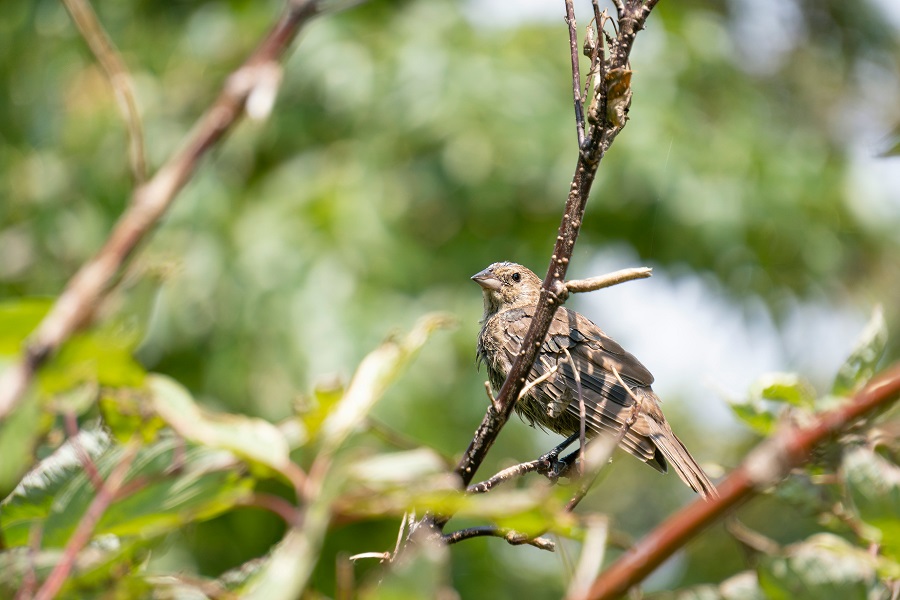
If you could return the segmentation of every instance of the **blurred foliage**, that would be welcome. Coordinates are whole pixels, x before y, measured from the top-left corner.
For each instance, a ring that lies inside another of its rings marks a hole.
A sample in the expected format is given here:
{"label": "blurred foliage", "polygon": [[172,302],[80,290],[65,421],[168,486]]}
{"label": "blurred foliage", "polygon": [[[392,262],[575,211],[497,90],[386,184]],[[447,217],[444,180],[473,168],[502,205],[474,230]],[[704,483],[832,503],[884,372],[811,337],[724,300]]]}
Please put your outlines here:
{"label": "blurred foliage", "polygon": [[[311,553],[310,573],[288,573],[328,597],[351,585],[369,597],[431,597],[452,586],[464,597],[558,597],[565,591],[579,543],[560,543],[559,561],[532,547],[512,547],[497,539],[476,539],[446,550],[427,548],[386,577],[374,560],[348,566],[347,555],[393,549],[403,507],[457,502],[441,474],[463,450],[485,409],[483,378],[473,367],[475,326],[482,303],[468,276],[495,260],[513,259],[540,269],[546,264],[575,160],[567,44],[561,16],[520,20],[509,2],[373,1],[314,21],[288,62],[275,110],[267,122],[245,122],[209,157],[104,303],[96,326],[73,339],[44,370],[26,402],[0,426],[0,522],[8,551],[0,553],[3,594],[20,584],[32,563],[46,576],[93,491],[64,438],[64,415],[74,415],[88,433],[110,428],[89,450],[105,474],[135,433],[146,441],[128,479],[142,478],[141,491],[113,505],[65,591],[86,598],[113,584],[123,597],[192,591],[279,583],[278,558]],[[881,301],[885,308],[825,395],[798,374],[766,377],[733,409],[755,435],[768,435],[784,419],[802,419],[839,401],[874,373],[881,360],[900,357],[900,304],[895,302],[900,204],[873,199],[859,159],[900,120],[897,11],[883,0],[766,2],[689,0],[660,3],[635,44],[632,119],[603,163],[572,265],[622,245],[656,268],[715,280],[737,309],[762,301],[777,322],[790,308],[823,302],[864,313]],[[0,175],[0,369],[7,364],[74,270],[98,249],[134,188],[126,157],[127,139],[108,84],[58,1],[0,4]],[[709,532],[647,586],[652,590],[708,583],[696,597],[746,598],[825,589],[852,595],[895,575],[897,484],[896,422],[884,417],[869,432],[739,513],[742,520],[779,543],[780,554],[749,564],[739,546],[722,528]],[[95,7],[134,76],[152,169],[161,164],[281,9],[279,1],[181,1],[172,3],[106,2]],[[579,510],[608,512],[619,542],[642,535],[688,497],[675,480],[618,460]],[[330,439],[340,458],[318,504],[320,531],[301,531],[243,503],[253,491],[295,501],[284,455],[307,469]],[[370,352],[396,365],[409,359],[403,345],[378,345],[434,309],[456,314],[463,327],[432,338],[406,376],[390,369],[343,423],[332,420],[354,387],[350,377]],[[525,529],[550,521],[578,537],[571,523],[555,522],[560,497],[537,483],[472,502],[458,526],[506,517]],[[731,467],[754,440],[679,413],[676,398],[666,410],[687,445]],[[482,474],[547,450],[550,440],[514,422],[500,438]],[[48,524],[36,561],[25,551],[32,522]],[[859,554],[866,543],[881,545],[882,562]],[[822,484],[832,470],[847,481]],[[264,565],[247,563],[275,548]]]}

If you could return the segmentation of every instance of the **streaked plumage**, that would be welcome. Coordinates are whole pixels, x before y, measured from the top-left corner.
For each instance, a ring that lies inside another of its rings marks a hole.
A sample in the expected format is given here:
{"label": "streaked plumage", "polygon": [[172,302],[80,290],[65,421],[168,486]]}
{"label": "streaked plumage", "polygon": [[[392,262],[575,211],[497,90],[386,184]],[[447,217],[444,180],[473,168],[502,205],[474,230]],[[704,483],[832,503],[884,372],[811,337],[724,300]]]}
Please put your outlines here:
{"label": "streaked plumage", "polygon": [[[571,356],[579,375],[586,416],[586,431],[589,438],[601,433],[617,435],[631,416],[634,399],[620,384],[613,373],[614,368],[636,397],[641,398],[641,410],[619,444],[623,449],[663,473],[671,463],[684,482],[706,498],[715,495],[714,488],[706,475],[668,425],[660,407],[659,399],[651,388],[654,376],[638,361],[585,316],[559,306],[527,380],[531,382],[557,367],[557,371],[536,386],[515,405],[517,413],[531,424],[568,436],[580,430],[578,386],[572,365],[567,358],[566,349]],[[472,278],[483,287],[485,310],[478,342],[478,358],[486,364],[492,388],[500,390],[530,325],[539,296],[541,281],[533,272],[518,264],[503,262],[492,265]]]}

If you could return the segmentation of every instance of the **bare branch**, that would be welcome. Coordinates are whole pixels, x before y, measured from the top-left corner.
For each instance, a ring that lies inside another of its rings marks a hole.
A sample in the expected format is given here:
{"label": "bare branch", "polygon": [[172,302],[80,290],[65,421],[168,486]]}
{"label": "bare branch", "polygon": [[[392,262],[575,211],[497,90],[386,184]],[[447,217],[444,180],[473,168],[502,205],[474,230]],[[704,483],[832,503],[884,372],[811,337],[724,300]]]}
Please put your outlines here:
{"label": "bare branch", "polygon": [[136,189],[129,204],[98,254],[79,269],[32,336],[19,361],[6,369],[0,379],[0,420],[10,413],[21,399],[39,367],[76,331],[90,321],[120,268],[163,215],[196,170],[200,160],[215,146],[240,118],[248,98],[259,85],[270,86],[272,65],[283,56],[301,28],[319,12],[322,0],[292,0],[261,43],[244,64],[229,76],[217,99],[201,118],[182,146],[150,180]]}
{"label": "bare branch", "polygon": [[525,474],[539,470],[543,461],[539,460],[532,461],[515,465],[502,470],[487,480],[481,482],[470,486],[466,489],[468,494],[486,493],[495,486],[499,484],[521,476]]}
{"label": "bare branch", "polygon": [[90,540],[96,526],[107,509],[115,499],[123,484],[133,461],[140,447],[139,442],[133,441],[125,448],[123,455],[93,500],[67,543],[61,558],[35,596],[34,600],[50,600],[56,596],[67,578],[74,564],[78,554]]}
{"label": "bare branch", "polygon": [[95,12],[87,0],[62,0],[77,27],[109,80],[125,123],[129,138],[128,151],[132,174],[136,183],[141,184],[147,179],[147,168],[145,156],[143,130],[133,87],[132,79],[119,52],[99,21]]}
{"label": "bare branch", "polygon": [[482,527],[474,527],[457,531],[443,536],[443,540],[448,545],[476,537],[481,537],[486,536],[504,538],[510,545],[521,545],[526,544],[531,545],[537,548],[553,552],[555,549],[555,543],[551,540],[541,537],[530,537],[523,533],[515,531],[510,529],[491,526],[484,526]]}
{"label": "bare branch", "polygon": [[584,279],[567,281],[565,284],[566,290],[570,293],[581,293],[594,291],[638,279],[648,278],[652,276],[652,269],[647,267],[638,267],[619,270],[611,273],[596,277]]}
{"label": "bare branch", "polygon": [[874,409],[886,406],[900,396],[900,363],[869,382],[847,405],[820,415],[813,423],[805,427],[788,427],[760,443],[718,488],[720,496],[711,500],[698,499],[670,517],[623,555],[595,580],[588,592],[572,598],[602,600],[617,598],[627,593],[628,589],[640,582],[690,539],[738,505],[776,484],[794,468],[806,462],[814,448],[849,426]]}
{"label": "bare branch", "polygon": [[566,16],[565,20],[568,26],[573,84],[573,94],[578,147],[582,148],[584,144],[585,134],[585,122],[583,108],[583,100],[581,96],[581,82],[579,66],[579,58],[577,34],[577,26],[574,11],[573,0],[565,0],[566,12]]}

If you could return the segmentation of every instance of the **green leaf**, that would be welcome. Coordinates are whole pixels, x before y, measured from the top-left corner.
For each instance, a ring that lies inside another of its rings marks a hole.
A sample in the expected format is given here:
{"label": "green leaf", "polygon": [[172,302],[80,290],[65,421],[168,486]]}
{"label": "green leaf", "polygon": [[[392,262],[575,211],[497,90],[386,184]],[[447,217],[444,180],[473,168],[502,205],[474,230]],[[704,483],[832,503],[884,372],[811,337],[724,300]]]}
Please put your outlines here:
{"label": "green leaf", "polygon": [[860,447],[846,452],[842,464],[842,470],[844,481],[855,508],[861,520],[873,529],[874,541],[883,544],[882,552],[895,560],[900,560],[900,467],[888,461],[869,449]]}
{"label": "green leaf", "polygon": [[[348,388],[324,422],[320,431],[321,446],[317,460],[326,460],[339,450],[348,437],[360,426],[373,406],[434,331],[453,322],[448,317],[440,315],[427,315],[420,319],[412,331],[401,339],[389,339],[364,359],[354,375]],[[302,528],[292,528],[246,584],[246,599],[291,600],[298,597],[305,588],[318,558],[319,550],[330,520],[333,499],[345,483],[345,469],[331,467],[324,476],[320,489],[306,509]]]}
{"label": "green leaf", "polygon": [[[149,550],[148,545],[139,541],[125,544],[112,536],[108,536],[84,549],[76,556],[72,571],[58,594],[58,598],[76,598],[80,600],[108,598],[146,598],[151,596],[150,585],[140,582],[142,578],[134,574],[141,568]],[[59,549],[43,550],[36,552],[26,547],[16,547],[0,553],[0,598],[13,598],[27,576],[33,571],[39,581],[45,580],[60,559],[63,552]],[[111,590],[116,590],[120,595],[111,595]]]}
{"label": "green leaf", "polygon": [[737,417],[755,432],[765,437],[771,434],[774,430],[777,420],[775,415],[764,407],[761,402],[752,399],[749,399],[737,402],[729,402],[729,406],[736,417]]}
{"label": "green leaf", "polygon": [[108,326],[73,336],[41,370],[38,376],[39,390],[46,395],[58,394],[69,390],[81,384],[88,383],[111,387],[141,387],[146,374],[144,369],[132,356],[138,340],[136,333],[122,326]]}
{"label": "green leaf", "polygon": [[389,340],[367,356],[359,366],[344,395],[322,425],[322,433],[323,445],[330,451],[339,447],[354,430],[361,424],[377,401],[410,361],[435,330],[447,327],[455,321],[446,315],[430,314],[419,319],[412,331],[403,338]]}
{"label": "green leaf", "polygon": [[226,449],[247,460],[262,464],[283,473],[290,469],[289,447],[284,435],[276,426],[262,419],[230,414],[215,414],[204,411],[196,403],[186,388],[170,378],[160,375],[150,375],[147,383],[151,392],[153,405],[158,415],[170,425],[174,430],[187,439],[210,448]]}
{"label": "green leaf", "polygon": [[105,424],[120,443],[125,443],[138,434],[145,443],[150,443],[166,425],[165,421],[159,417],[157,413],[153,411],[149,392],[145,390],[138,390],[130,388],[105,388],[99,402],[99,408]]}
{"label": "green leaf", "polygon": [[839,396],[849,396],[859,390],[874,375],[876,367],[883,354],[887,344],[888,332],[881,305],[875,307],[872,316],[857,340],[854,349],[839,370],[832,387],[832,394]]}
{"label": "green leaf", "polygon": [[24,341],[29,336],[52,307],[54,299],[50,298],[27,298],[17,300],[0,302],[0,356],[16,356],[21,352]]}
{"label": "green leaf", "polygon": [[29,393],[13,412],[0,422],[0,498],[5,498],[16,486],[25,472],[33,465],[35,449],[41,439],[52,427],[53,417],[43,410],[33,393]]}
{"label": "green leaf", "polygon": [[343,396],[345,390],[339,381],[330,381],[326,382],[318,382],[314,388],[312,397],[301,414],[302,422],[311,438],[316,440],[326,419]]}
{"label": "green leaf", "polygon": [[[129,494],[110,505],[95,529],[95,537],[106,534],[147,538],[182,527],[192,522],[211,518],[228,510],[248,496],[253,486],[253,481],[237,472],[232,454],[201,447],[183,447],[183,441],[169,438],[140,449],[132,465],[125,486],[135,486]],[[43,528],[42,548],[63,547],[97,493],[85,473],[70,441],[41,463],[0,506],[0,522],[8,546],[26,545],[32,526],[39,525]],[[114,444],[102,431],[83,431],[77,438],[80,446],[92,459],[102,477],[106,477],[122,457],[123,447]]]}
{"label": "green leaf", "polygon": [[761,399],[776,402],[781,402],[802,408],[812,408],[816,397],[815,390],[808,381],[795,374],[789,373],[772,373],[761,378],[754,384],[755,392]]}
{"label": "green leaf", "polygon": [[789,547],[785,556],[763,556],[758,569],[760,584],[767,598],[774,600],[845,600],[849,598],[865,598],[870,589],[877,585],[874,559],[865,551],[850,544],[840,537],[830,534],[818,534],[801,543]]}

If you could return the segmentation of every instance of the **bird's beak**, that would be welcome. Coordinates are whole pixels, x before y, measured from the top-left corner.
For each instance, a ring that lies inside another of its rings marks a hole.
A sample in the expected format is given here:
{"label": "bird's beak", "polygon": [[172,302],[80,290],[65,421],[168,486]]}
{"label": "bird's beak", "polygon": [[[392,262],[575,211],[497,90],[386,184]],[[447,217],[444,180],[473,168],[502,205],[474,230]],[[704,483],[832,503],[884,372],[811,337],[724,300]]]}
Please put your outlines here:
{"label": "bird's beak", "polygon": [[490,268],[484,270],[471,277],[471,279],[480,285],[483,289],[490,290],[499,290],[501,286],[501,281],[496,277],[494,275]]}

